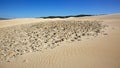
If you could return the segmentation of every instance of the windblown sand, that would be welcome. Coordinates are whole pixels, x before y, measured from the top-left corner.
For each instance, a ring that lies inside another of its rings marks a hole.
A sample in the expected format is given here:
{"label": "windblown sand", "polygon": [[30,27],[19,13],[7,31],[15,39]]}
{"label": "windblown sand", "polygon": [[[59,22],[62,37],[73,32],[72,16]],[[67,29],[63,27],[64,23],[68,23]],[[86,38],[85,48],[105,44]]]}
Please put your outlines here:
{"label": "windblown sand", "polygon": [[27,19],[21,19],[5,20],[1,20],[0,23],[0,68],[119,68],[120,66],[120,35],[119,37],[120,31],[120,19],[119,21],[120,16],[119,14],[115,14],[115,15],[92,16],[93,17],[72,18],[64,19],[33,19],[35,18]]}

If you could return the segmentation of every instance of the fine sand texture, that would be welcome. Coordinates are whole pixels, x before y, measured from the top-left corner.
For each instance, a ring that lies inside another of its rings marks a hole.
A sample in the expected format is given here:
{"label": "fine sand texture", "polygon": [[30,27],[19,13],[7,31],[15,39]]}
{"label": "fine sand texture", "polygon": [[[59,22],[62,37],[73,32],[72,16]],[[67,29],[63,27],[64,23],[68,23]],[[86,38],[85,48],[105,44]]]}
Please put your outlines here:
{"label": "fine sand texture", "polygon": [[74,17],[62,19],[57,18],[53,19],[31,18],[4,20],[0,20],[0,68],[120,68],[120,14],[112,14],[110,15],[93,16],[87,17],[80,17],[74,18]]}

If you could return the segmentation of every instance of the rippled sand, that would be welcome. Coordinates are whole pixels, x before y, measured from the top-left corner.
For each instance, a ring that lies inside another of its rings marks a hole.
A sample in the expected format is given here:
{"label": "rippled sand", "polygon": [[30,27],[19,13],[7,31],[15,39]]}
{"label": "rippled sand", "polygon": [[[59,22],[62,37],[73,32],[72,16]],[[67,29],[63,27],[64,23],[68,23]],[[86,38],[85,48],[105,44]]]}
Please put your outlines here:
{"label": "rippled sand", "polygon": [[72,18],[64,19],[33,19],[35,18],[29,19],[21,19],[5,20],[1,20],[0,23],[0,62],[0,67],[3,68],[119,68],[120,66],[120,41],[119,43],[120,37],[120,19],[119,21],[120,16],[119,14],[115,14],[115,15],[92,16],[93,17]]}

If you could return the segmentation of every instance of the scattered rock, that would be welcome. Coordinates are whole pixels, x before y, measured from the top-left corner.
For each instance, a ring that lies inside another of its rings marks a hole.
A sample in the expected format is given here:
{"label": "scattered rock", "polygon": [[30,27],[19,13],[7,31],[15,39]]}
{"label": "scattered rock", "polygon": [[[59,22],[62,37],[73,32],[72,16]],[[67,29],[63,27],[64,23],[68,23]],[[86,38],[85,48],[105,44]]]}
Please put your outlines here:
{"label": "scattered rock", "polygon": [[[58,46],[60,46],[60,43],[64,41],[70,40],[71,42],[76,41],[80,41],[82,40],[82,36],[97,36],[105,26],[100,23],[98,22],[100,21],[69,21],[66,20],[62,21],[52,21],[39,23],[29,24],[29,27],[28,24],[21,25],[9,27],[4,28],[0,28],[0,57],[4,57],[5,58],[0,58],[0,62],[1,61],[9,62],[11,58],[14,58],[20,55],[27,54],[25,53],[33,52],[42,51],[46,49],[52,49]],[[11,51],[14,51],[14,55],[12,52],[9,56],[9,52]],[[102,34],[105,35],[107,35],[107,33]],[[22,61],[25,62],[26,62],[26,60]]]}

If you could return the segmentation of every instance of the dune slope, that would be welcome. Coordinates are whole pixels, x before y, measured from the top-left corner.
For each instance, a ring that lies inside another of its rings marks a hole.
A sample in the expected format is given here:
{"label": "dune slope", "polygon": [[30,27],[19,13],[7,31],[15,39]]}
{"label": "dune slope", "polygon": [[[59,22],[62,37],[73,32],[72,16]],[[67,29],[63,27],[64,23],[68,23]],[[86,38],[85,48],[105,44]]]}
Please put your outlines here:
{"label": "dune slope", "polygon": [[[1,25],[0,32],[0,42],[1,40],[0,47],[1,51],[0,52],[0,61],[1,59],[0,67],[3,68],[119,68],[120,66],[120,41],[119,43],[120,38],[119,33],[120,35],[120,19],[119,21],[120,15],[115,15],[110,15],[96,16],[79,18],[59,19],[49,20],[51,19],[46,20],[40,19],[35,19],[31,21],[25,21],[28,23],[17,23],[16,20],[11,20],[6,22],[9,23],[14,21],[15,25],[4,25],[6,24]],[[6,21],[1,21],[0,24],[1,24]],[[20,19],[19,22],[24,20]],[[39,22],[37,23],[31,23],[33,22]]]}

